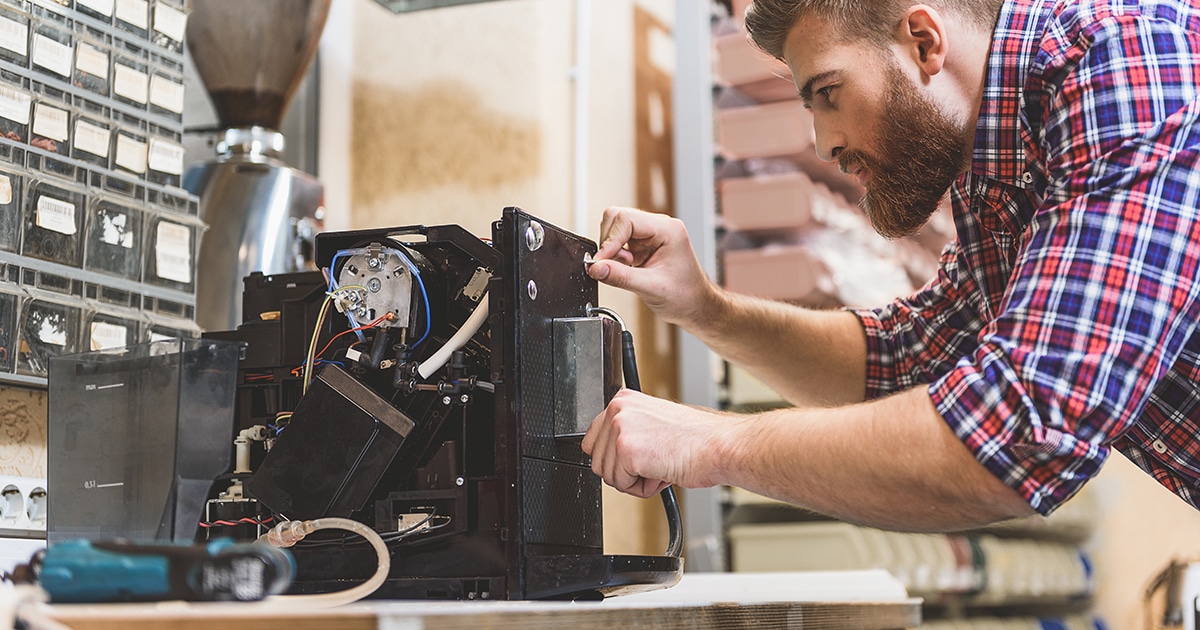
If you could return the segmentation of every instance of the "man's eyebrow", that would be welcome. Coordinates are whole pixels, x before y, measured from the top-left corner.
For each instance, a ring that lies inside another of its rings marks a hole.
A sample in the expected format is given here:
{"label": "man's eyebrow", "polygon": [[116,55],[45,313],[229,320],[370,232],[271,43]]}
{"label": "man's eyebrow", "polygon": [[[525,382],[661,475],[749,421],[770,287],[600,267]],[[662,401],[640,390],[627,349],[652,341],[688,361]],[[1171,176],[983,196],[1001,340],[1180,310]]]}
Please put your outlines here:
{"label": "man's eyebrow", "polygon": [[799,91],[799,96],[806,104],[811,103],[813,92],[813,85],[821,81],[831,78],[840,74],[840,70],[831,70],[819,73],[809,78],[804,84]]}

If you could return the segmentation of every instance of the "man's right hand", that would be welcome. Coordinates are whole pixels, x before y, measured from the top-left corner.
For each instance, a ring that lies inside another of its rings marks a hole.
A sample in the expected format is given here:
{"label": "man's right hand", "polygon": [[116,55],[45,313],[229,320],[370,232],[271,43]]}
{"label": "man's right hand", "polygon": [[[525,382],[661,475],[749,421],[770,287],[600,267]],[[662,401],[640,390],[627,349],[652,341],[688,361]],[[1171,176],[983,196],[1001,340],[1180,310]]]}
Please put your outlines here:
{"label": "man's right hand", "polygon": [[668,322],[685,326],[695,321],[721,292],[705,274],[693,250],[684,223],[667,215],[650,213],[631,208],[609,207],[603,212],[600,247],[588,273],[592,278],[610,285],[628,290],[638,295],[651,310]]}

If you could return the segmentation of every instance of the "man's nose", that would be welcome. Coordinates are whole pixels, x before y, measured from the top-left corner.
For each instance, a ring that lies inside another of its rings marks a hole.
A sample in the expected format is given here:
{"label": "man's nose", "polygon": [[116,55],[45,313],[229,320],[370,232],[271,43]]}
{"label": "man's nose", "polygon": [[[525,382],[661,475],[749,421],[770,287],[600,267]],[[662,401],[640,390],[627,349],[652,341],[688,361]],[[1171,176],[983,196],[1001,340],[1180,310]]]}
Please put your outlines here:
{"label": "man's nose", "polygon": [[827,124],[814,117],[815,146],[818,157],[822,160],[828,162],[834,162],[845,148],[846,142],[845,135],[833,129]]}

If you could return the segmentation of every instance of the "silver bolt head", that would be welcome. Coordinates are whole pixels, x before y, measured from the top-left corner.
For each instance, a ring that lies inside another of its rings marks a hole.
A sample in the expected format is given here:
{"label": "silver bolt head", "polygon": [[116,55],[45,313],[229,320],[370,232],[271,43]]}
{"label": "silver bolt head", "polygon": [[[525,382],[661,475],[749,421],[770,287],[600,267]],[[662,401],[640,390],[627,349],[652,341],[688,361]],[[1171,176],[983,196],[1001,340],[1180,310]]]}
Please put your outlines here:
{"label": "silver bolt head", "polygon": [[456,485],[460,486],[464,485],[465,481],[463,477],[457,477],[455,481]]}
{"label": "silver bolt head", "polygon": [[536,221],[531,221],[525,233],[527,247],[531,252],[537,250],[543,245],[545,232],[543,226]]}
{"label": "silver bolt head", "polygon": [[537,300],[538,290],[536,283],[532,280],[530,280],[527,286],[528,294],[531,300]]}
{"label": "silver bolt head", "polygon": [[377,293],[381,288],[381,281],[377,278],[371,278],[367,285],[368,290],[373,293]]}
{"label": "silver bolt head", "polygon": [[450,396],[444,396],[442,399],[442,404],[445,405],[450,405],[452,401],[452,400]]}
{"label": "silver bolt head", "polygon": [[460,402],[464,403],[465,404],[469,402],[470,398],[468,394],[462,394],[460,397]]}

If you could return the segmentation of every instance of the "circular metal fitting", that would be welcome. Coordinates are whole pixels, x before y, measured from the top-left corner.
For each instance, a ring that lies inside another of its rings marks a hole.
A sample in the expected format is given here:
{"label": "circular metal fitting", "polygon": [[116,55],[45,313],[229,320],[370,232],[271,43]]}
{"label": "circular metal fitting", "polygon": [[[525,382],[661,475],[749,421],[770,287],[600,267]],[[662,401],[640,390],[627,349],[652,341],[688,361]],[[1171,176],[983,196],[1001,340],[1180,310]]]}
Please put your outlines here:
{"label": "circular metal fitting", "polygon": [[543,226],[538,221],[531,221],[525,233],[525,238],[527,247],[531,252],[537,250],[543,245],[545,233]]}
{"label": "circular metal fitting", "polygon": [[537,300],[538,290],[536,283],[532,280],[530,280],[527,286],[528,294],[531,300]]}
{"label": "circular metal fitting", "polygon": [[381,285],[381,281],[377,278],[371,278],[368,282],[367,287],[370,292],[375,293],[379,292]]}
{"label": "circular metal fitting", "polygon": [[461,403],[465,404],[469,402],[471,397],[467,394],[462,394],[459,399]]}
{"label": "circular metal fitting", "polygon": [[453,402],[450,396],[444,396],[442,399],[442,404],[445,405],[449,405]]}
{"label": "circular metal fitting", "polygon": [[457,477],[455,481],[456,485],[460,486],[464,485],[465,481],[463,477]]}

